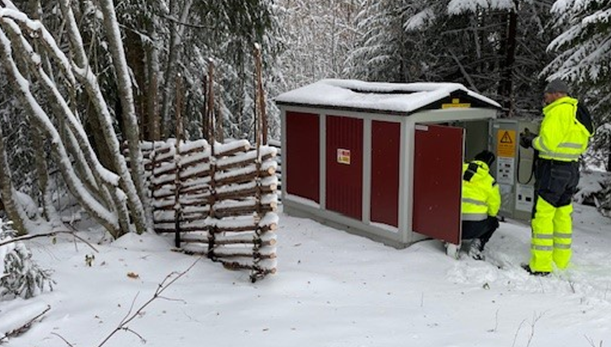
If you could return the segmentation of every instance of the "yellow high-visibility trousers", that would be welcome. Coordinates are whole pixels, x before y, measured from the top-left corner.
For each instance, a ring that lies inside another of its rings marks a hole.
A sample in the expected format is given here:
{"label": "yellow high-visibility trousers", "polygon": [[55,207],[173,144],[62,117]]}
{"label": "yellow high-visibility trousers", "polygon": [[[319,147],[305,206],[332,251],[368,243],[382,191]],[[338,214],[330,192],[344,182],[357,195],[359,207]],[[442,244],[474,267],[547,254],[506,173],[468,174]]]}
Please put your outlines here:
{"label": "yellow high-visibility trousers", "polygon": [[539,196],[536,201],[533,219],[531,220],[532,231],[530,269],[537,272],[552,272],[554,263],[558,269],[565,269],[568,265],[570,261],[572,253],[571,249],[572,239],[572,204],[559,207],[555,207]]}

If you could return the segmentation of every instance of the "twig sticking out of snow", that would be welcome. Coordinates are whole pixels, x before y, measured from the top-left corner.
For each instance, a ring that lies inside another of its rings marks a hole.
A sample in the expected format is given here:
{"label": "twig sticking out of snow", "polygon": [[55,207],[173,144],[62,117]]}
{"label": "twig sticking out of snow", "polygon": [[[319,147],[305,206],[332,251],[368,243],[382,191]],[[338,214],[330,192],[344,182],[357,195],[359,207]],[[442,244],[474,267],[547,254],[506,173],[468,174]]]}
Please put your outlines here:
{"label": "twig sticking out of snow", "polygon": [[12,330],[3,334],[5,335],[0,337],[0,345],[10,338],[18,337],[28,331],[35,322],[42,319],[42,316],[48,312],[52,308],[48,304],[46,308],[40,313],[34,317],[30,319],[25,323],[19,327]]}
{"label": "twig sticking out of snow", "polygon": [[[172,272],[165,277],[158,286],[152,297],[143,304],[135,311],[133,311],[135,302],[137,295],[134,299],[130,308],[123,319],[119,323],[115,329],[106,336],[98,346],[100,347],[106,344],[117,332],[122,331],[130,332],[137,336],[143,344],[147,341],[138,333],[129,327],[129,325],[133,320],[141,315],[145,308],[158,299],[163,299],[170,300],[162,296],[162,295],[165,290],[190,271],[203,257],[199,257],[186,269],[181,272]],[[60,335],[54,334],[63,340],[68,346],[73,347],[73,345]]]}
{"label": "twig sticking out of snow", "polygon": [[67,234],[71,235],[77,239],[78,239],[87,245],[91,248],[96,252],[99,252],[93,245],[86,240],[77,235],[74,231],[64,230],[57,230],[59,231],[54,231],[46,233],[26,235],[9,239],[4,241],[0,242],[0,247],[11,243],[28,240],[36,238],[45,237],[52,237],[56,236],[60,234]]}

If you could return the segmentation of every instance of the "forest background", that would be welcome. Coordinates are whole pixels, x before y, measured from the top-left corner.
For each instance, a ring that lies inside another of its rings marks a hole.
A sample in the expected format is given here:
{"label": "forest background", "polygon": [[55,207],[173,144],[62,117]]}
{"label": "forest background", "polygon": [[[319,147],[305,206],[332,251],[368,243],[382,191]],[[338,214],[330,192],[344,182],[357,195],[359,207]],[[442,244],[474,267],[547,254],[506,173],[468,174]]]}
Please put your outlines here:
{"label": "forest background", "polygon": [[[184,135],[187,140],[205,137],[205,116],[217,116],[218,140],[235,138],[255,140],[256,81],[253,48],[257,42],[262,48],[269,135],[273,139],[280,139],[279,113],[272,100],[275,95],[324,78],[345,78],[385,82],[457,82],[502,104],[501,118],[537,118],[541,116],[542,91],[547,79],[559,77],[570,83],[572,94],[589,107],[597,129],[587,156],[588,166],[611,172],[611,78],[611,1],[591,0],[408,0],[279,0],[210,1],[178,0],[67,1],[1,0],[0,4],[3,51],[0,74],[0,181],[2,185],[2,202],[17,230],[28,230],[28,212],[18,205],[25,194],[42,206],[46,219],[52,221],[62,208],[58,192],[70,191],[85,209],[116,237],[132,229],[140,231],[151,227],[146,223],[147,208],[141,165],[125,165],[142,161],[136,147],[129,146],[129,158],[123,158],[118,144],[167,139],[176,135],[176,114],[184,116]],[[594,203],[606,215],[611,211],[611,184],[602,184]],[[215,96],[213,106],[206,99],[211,86]],[[210,65],[214,64],[214,79],[209,79]]]}

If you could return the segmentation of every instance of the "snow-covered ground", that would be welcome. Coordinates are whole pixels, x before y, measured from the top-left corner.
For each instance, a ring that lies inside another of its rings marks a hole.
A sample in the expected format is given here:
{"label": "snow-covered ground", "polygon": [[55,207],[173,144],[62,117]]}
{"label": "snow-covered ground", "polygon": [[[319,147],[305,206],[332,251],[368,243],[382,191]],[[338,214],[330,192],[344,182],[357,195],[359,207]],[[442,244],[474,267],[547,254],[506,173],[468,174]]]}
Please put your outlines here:
{"label": "snow-covered ground", "polygon": [[[421,241],[406,249],[399,250],[304,219],[295,218],[282,214],[278,234],[279,272],[252,285],[246,272],[224,270],[219,264],[203,259],[171,286],[127,326],[146,341],[146,346],[444,346],[466,347],[479,346],[607,346],[611,340],[611,220],[600,216],[590,207],[577,205],[575,209],[574,255],[573,268],[548,278],[531,277],[519,267],[529,256],[529,227],[517,222],[505,222],[489,243],[485,262],[465,258],[455,260],[445,255],[440,241]],[[54,270],[55,290],[26,301],[18,300],[0,302],[0,332],[10,331],[22,320],[51,307],[41,322],[35,323],[27,333],[4,344],[11,347],[34,347],[97,346],[118,326],[119,322],[147,301],[169,273],[187,269],[197,258],[170,251],[171,240],[153,235],[128,235],[109,245],[96,245],[99,251],[89,267],[85,259],[95,252],[84,244],[62,236],[55,245],[49,240],[38,239],[28,243],[40,265]],[[130,331],[119,331],[104,346],[141,346],[140,338]],[[82,232],[95,244],[101,237],[97,231]]]}

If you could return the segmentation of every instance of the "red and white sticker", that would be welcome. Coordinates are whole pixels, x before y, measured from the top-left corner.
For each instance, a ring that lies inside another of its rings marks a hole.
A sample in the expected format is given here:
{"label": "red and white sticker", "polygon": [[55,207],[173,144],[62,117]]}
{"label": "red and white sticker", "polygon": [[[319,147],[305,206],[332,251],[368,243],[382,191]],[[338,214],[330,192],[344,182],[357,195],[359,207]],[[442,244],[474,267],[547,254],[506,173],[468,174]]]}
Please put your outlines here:
{"label": "red and white sticker", "polygon": [[351,159],[351,154],[350,150],[337,148],[337,162],[341,164],[343,164],[350,165]]}

